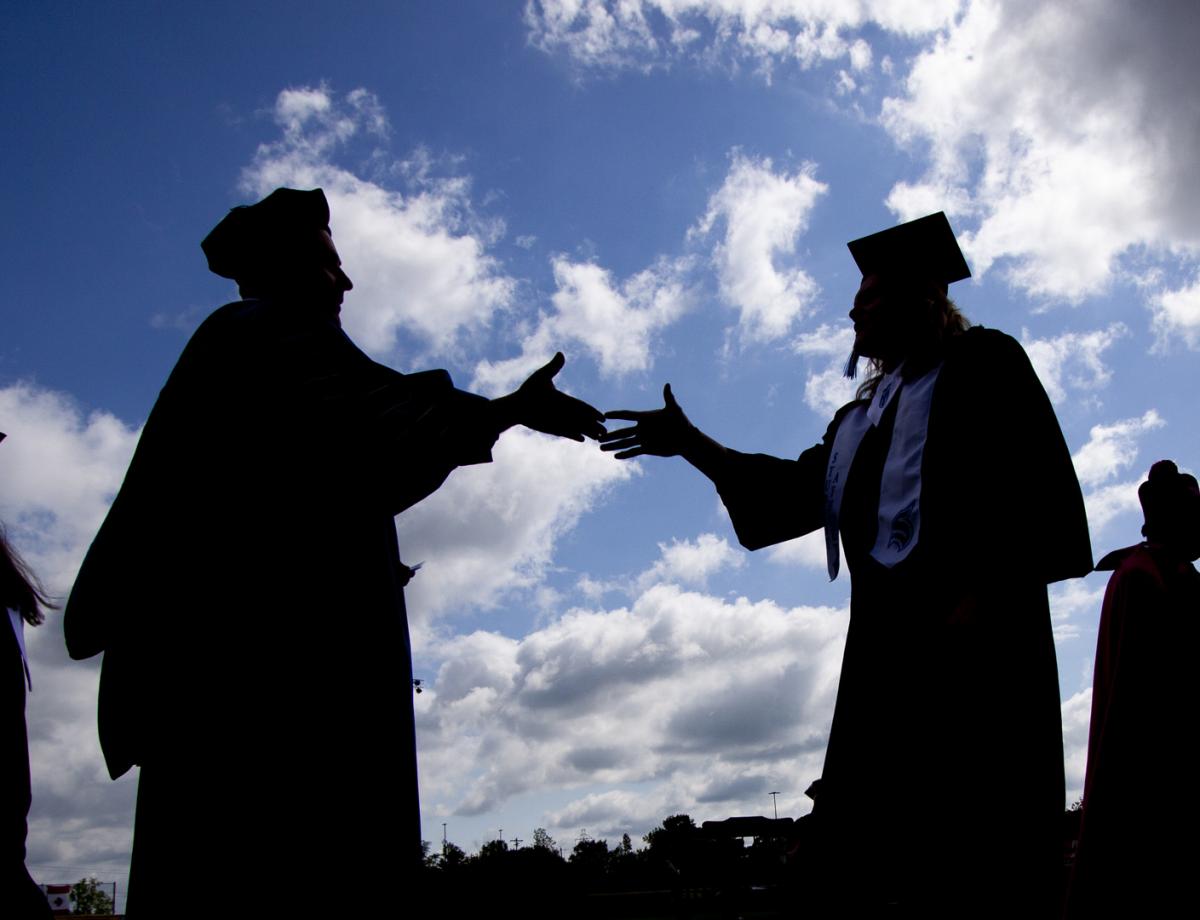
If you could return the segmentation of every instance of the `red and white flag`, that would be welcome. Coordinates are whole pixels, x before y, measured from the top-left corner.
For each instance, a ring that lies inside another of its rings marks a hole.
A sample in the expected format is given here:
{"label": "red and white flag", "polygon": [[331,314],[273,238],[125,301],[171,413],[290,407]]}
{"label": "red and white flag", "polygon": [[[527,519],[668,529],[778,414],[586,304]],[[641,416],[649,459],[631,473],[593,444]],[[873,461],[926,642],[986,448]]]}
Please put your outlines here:
{"label": "red and white flag", "polygon": [[69,895],[73,886],[67,883],[66,885],[40,885],[46,896],[53,915],[67,915],[72,913]]}

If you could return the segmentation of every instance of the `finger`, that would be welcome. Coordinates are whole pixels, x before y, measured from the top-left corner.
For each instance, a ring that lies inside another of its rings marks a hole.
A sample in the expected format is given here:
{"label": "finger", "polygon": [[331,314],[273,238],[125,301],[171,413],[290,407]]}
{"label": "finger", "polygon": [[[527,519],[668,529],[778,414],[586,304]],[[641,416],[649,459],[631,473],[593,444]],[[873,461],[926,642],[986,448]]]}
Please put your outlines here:
{"label": "finger", "polygon": [[638,430],[635,426],[631,428],[625,428],[609,432],[604,435],[603,440],[608,441],[612,441],[617,439],[631,436]]}
{"label": "finger", "polygon": [[601,449],[608,452],[625,450],[643,446],[640,439],[632,438],[628,438],[620,441],[610,442],[601,441]]}
{"label": "finger", "polygon": [[623,410],[605,412],[606,419],[613,419],[638,422],[650,415],[656,410],[643,411]]}
{"label": "finger", "polygon": [[664,385],[663,396],[665,405],[670,408],[678,408],[678,404],[673,396],[670,384],[668,383]]}
{"label": "finger", "polygon": [[555,377],[565,364],[565,358],[563,353],[559,350],[554,356],[541,370],[545,373],[548,379]]}
{"label": "finger", "polygon": [[646,453],[645,449],[641,447],[614,454],[615,459],[633,459]]}
{"label": "finger", "polygon": [[566,396],[570,406],[582,416],[587,418],[592,421],[601,422],[605,419],[604,414],[587,402],[576,397]]}

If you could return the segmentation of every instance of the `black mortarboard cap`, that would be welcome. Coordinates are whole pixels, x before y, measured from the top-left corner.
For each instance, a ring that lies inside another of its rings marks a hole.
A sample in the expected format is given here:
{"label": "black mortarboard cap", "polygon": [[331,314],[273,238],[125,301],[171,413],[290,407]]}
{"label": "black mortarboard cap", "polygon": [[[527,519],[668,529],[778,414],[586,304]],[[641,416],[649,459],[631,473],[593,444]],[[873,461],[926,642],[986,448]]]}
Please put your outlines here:
{"label": "black mortarboard cap", "polygon": [[945,285],[970,277],[970,272],[944,211],[895,226],[848,243],[848,247],[863,276],[880,273],[899,274],[916,279],[937,281]]}
{"label": "black mortarboard cap", "polygon": [[211,271],[222,277],[238,280],[276,262],[282,254],[314,231],[329,230],[329,205],[322,189],[304,190],[279,188],[254,205],[235,207],[223,218],[201,243]]}

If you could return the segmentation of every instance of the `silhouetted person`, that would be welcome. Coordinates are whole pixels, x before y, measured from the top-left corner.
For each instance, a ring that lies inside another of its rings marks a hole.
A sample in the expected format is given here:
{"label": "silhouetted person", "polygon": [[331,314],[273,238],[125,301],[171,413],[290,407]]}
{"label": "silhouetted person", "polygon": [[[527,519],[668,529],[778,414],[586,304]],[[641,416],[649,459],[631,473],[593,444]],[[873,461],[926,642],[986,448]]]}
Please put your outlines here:
{"label": "silhouetted person", "polygon": [[825,527],[831,577],[837,576],[839,532],[852,579],[851,615],[839,690],[814,817],[823,840],[814,880],[824,887],[824,915],[849,916],[896,908],[914,916],[1045,916],[1060,865],[1058,824],[1064,805],[1060,704],[1046,584],[1091,570],[1091,554],[1080,489],[1054,412],[1022,348],[1006,334],[969,325],[947,296],[947,285],[970,275],[945,216],[937,213],[848,244],[864,278],[850,312],[856,339],[848,372],[862,355],[873,368],[857,398],[837,412],[822,442],[793,460],[729,450],[692,426],[666,386],[663,410],[607,414],[638,423],[601,439],[620,457],[681,455],[714,482],[743,545],[753,550]]}
{"label": "silhouetted person", "polygon": [[1138,492],[1144,512],[1143,542],[1107,554],[1096,569],[1112,571],[1102,610],[1097,645],[1082,822],[1069,906],[1070,917],[1163,917],[1177,914],[1194,900],[1194,879],[1199,851],[1188,800],[1190,770],[1172,772],[1190,756],[1185,753],[1197,707],[1195,660],[1200,641],[1200,577],[1193,563],[1200,555],[1200,494],[1195,477],[1180,472],[1172,461],[1156,462]]}
{"label": "silhouetted person", "polygon": [[39,625],[44,619],[43,608],[50,606],[48,599],[34,578],[10,544],[4,531],[0,527],[0,606],[4,611],[4,623],[0,624],[0,658],[3,675],[3,691],[0,700],[0,732],[3,748],[0,758],[0,903],[4,916],[20,920],[51,917],[48,899],[30,876],[25,866],[27,817],[31,802],[31,784],[25,711],[25,691],[33,689],[24,643],[24,625]]}
{"label": "silhouetted person", "polygon": [[122,488],[84,562],[65,611],[67,647],[76,659],[104,652],[99,704],[99,736],[113,778],[141,765],[129,895],[130,916],[208,912],[215,905],[211,893],[190,904],[180,895],[182,877],[300,884],[305,909],[338,917],[363,895],[362,885],[396,885],[408,894],[420,851],[410,652],[402,589],[413,573],[400,562],[393,517],[437,489],[456,466],[487,462],[498,434],[515,423],[578,440],[603,433],[599,412],[553,388],[561,353],[510,395],[492,401],[455,389],[445,370],[404,375],[368,359],[340,329],[342,295],[352,288],[330,236],[328,206],[322,191],[278,190],[254,206],[233,209],[202,243],[211,271],[237,281],[244,300],[219,308],[194,333],[150,414]]}

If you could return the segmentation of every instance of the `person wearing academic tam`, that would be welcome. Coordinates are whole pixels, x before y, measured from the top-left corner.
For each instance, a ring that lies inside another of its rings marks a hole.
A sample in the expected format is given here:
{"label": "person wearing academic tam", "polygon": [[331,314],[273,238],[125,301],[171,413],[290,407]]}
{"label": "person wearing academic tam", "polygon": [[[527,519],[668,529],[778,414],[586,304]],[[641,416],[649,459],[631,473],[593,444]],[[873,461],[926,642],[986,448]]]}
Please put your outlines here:
{"label": "person wearing academic tam", "polygon": [[[405,375],[368,359],[341,330],[342,296],[352,288],[329,231],[329,207],[322,190],[279,189],[255,205],[233,209],[202,243],[211,271],[236,281],[243,299],[216,309],[193,334],[151,411],[126,477],[81,567],[65,611],[66,642],[72,658],[103,654],[98,713],[101,745],[112,777],[141,765],[127,906],[131,918],[228,912],[233,879],[241,887],[303,889],[302,905],[315,916],[343,916],[371,885],[411,893],[420,852],[411,660],[402,588],[415,572],[401,563],[393,517],[435,491],[457,466],[489,462],[496,437],[515,423],[581,441],[604,432],[600,412],[554,388],[561,353],[508,396],[490,400],[456,389],[443,369]],[[209,889],[193,902],[180,893]]]}
{"label": "person wearing academic tam", "polygon": [[729,450],[691,425],[667,385],[664,409],[607,413],[636,425],[604,435],[602,446],[620,458],[680,455],[713,481],[743,546],[754,550],[825,527],[829,577],[839,574],[839,536],[851,577],[851,611],[838,694],[813,818],[822,838],[820,866],[809,867],[815,902],[806,906],[812,916],[1043,917],[1057,912],[1061,867],[1059,830],[1065,795],[1059,694],[1046,584],[1087,573],[1093,563],[1080,488],[1053,409],[1019,343],[999,331],[970,325],[948,297],[948,285],[970,275],[945,215],[937,213],[849,243],[863,278],[850,313],[856,335],[847,374],[865,357],[871,368],[854,401],[837,411],[822,441],[793,460]]}
{"label": "person wearing academic tam", "polygon": [[1097,565],[1099,571],[1111,571],[1100,618],[1095,661],[1087,763],[1079,840],[1067,914],[1073,920],[1097,917],[1163,917],[1177,915],[1194,897],[1194,878],[1200,850],[1186,800],[1191,775],[1182,746],[1190,739],[1200,695],[1196,690],[1195,658],[1200,642],[1200,577],[1193,563],[1200,557],[1200,493],[1195,476],[1180,472],[1173,461],[1155,462],[1138,492],[1145,518],[1142,542],[1107,554]]}

